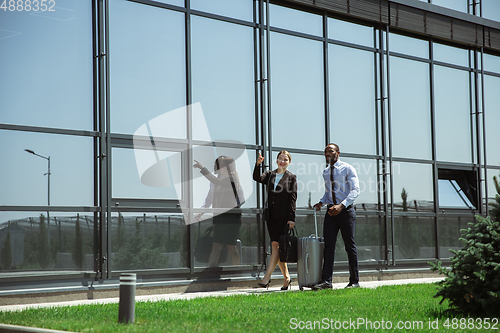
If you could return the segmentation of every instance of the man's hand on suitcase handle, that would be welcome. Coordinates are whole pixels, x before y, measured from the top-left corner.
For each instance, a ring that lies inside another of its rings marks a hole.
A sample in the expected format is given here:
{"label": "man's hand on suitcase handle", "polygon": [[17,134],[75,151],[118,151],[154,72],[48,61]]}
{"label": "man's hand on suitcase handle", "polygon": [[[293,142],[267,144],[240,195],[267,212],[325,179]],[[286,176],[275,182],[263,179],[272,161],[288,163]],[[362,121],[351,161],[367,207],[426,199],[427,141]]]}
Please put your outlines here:
{"label": "man's hand on suitcase handle", "polygon": [[293,221],[288,221],[287,224],[289,225],[289,229],[293,229],[294,225],[295,227],[295,222]]}

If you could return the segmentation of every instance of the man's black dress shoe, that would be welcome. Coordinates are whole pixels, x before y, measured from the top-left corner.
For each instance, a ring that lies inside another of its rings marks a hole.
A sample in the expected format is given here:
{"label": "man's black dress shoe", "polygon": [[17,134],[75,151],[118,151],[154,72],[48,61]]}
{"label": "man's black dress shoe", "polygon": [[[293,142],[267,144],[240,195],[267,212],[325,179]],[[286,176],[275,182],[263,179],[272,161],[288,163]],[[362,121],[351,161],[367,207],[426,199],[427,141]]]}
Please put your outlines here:
{"label": "man's black dress shoe", "polygon": [[328,289],[332,289],[332,285],[331,283],[327,281],[323,281],[323,282],[317,284],[311,287],[313,291],[314,290],[319,290]]}
{"label": "man's black dress shoe", "polygon": [[345,287],[346,289],[351,288],[358,288],[360,287],[359,283],[350,283]]}

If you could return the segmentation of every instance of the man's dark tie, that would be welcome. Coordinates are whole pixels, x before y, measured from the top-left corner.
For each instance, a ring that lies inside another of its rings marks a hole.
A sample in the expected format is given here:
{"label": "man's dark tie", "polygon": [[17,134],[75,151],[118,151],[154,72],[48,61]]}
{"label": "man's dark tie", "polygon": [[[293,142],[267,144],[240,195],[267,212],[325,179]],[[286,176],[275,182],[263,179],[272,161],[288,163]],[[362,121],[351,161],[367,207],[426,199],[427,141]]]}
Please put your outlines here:
{"label": "man's dark tie", "polygon": [[333,175],[334,171],[334,167],[332,164],[330,168],[331,169],[330,172],[331,189],[332,195],[332,199],[334,206],[336,203],[336,198],[334,188],[334,177]]}

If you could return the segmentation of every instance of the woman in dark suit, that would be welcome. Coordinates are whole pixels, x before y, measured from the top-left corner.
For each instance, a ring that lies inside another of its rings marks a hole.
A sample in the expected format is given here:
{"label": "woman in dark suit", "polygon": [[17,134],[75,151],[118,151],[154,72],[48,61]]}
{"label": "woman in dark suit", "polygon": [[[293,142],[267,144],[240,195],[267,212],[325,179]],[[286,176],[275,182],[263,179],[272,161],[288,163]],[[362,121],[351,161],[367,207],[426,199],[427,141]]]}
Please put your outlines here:
{"label": "woman in dark suit", "polygon": [[272,252],[267,272],[258,286],[267,288],[271,282],[270,278],[272,273],[278,264],[284,277],[284,284],[281,290],[287,290],[291,285],[291,280],[286,263],[280,262],[279,257],[279,237],[284,234],[287,224],[290,229],[295,226],[295,215],[297,192],[297,183],[296,176],[287,170],[291,160],[291,155],[286,151],[279,151],[277,158],[278,169],[260,174],[259,167],[264,159],[259,152],[253,175],[253,179],[258,182],[267,185],[268,200],[267,200],[269,215],[267,223],[267,227],[272,243]]}

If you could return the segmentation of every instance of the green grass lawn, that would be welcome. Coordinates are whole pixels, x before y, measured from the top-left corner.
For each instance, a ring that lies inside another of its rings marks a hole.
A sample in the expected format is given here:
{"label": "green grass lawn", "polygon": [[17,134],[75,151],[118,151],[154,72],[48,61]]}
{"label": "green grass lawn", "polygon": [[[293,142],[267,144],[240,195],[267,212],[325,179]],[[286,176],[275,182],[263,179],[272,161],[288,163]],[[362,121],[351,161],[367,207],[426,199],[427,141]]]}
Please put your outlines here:
{"label": "green grass lawn", "polygon": [[[135,324],[118,324],[118,304],[74,306],[0,313],[0,323],[82,332],[256,332],[311,331],[314,327],[318,330],[344,332],[348,331],[415,332],[432,332],[441,331],[464,332],[474,332],[478,325],[460,328],[459,318],[454,318],[456,325],[451,327],[453,318],[446,317],[447,305],[434,298],[437,288],[436,284],[418,284],[399,286],[385,286],[374,289],[361,288],[317,291],[262,292],[254,294],[155,302],[136,302]],[[448,318],[449,328],[444,326]],[[437,323],[440,330],[433,329]]]}

